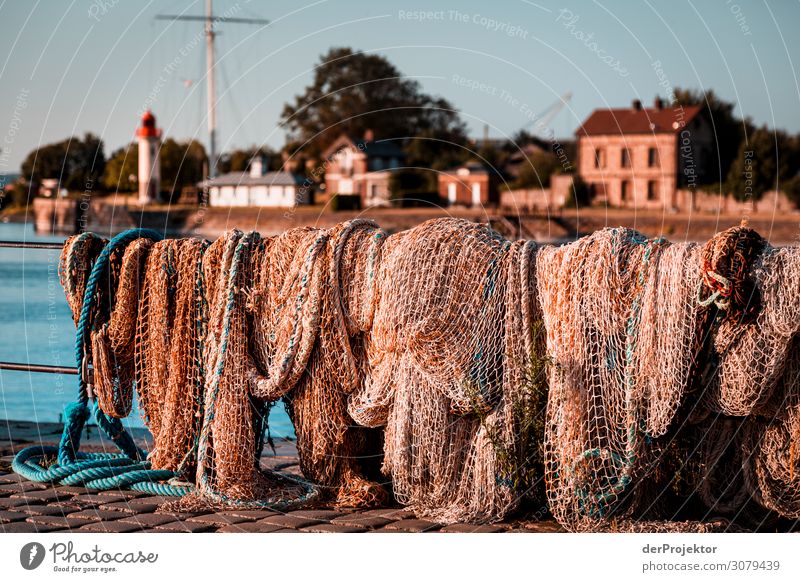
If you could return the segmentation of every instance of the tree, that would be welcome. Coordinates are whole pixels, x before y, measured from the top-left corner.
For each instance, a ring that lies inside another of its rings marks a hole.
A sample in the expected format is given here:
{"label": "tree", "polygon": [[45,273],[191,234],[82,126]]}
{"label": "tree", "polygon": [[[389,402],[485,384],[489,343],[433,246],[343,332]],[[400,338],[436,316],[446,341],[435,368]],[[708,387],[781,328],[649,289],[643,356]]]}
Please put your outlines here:
{"label": "tree", "polygon": [[90,133],[85,133],[83,140],[73,137],[63,141],[43,146],[28,154],[22,165],[22,173],[25,179],[32,182],[54,178],[59,180],[62,188],[70,190],[93,190],[104,172],[106,162],[102,139]]}
{"label": "tree", "polygon": [[267,147],[250,146],[250,148],[234,150],[221,155],[217,164],[217,168],[220,173],[239,172],[247,171],[253,158],[257,155],[262,155],[267,159],[267,163],[269,171],[276,171],[281,168],[282,162],[279,155]]}
{"label": "tree", "polygon": [[167,201],[180,192],[183,187],[194,186],[204,178],[203,171],[207,158],[203,145],[194,139],[188,142],[178,142],[168,137],[162,144],[159,152],[161,167],[162,192],[166,192]]}
{"label": "tree", "polygon": [[104,187],[109,191],[114,192],[129,192],[136,191],[138,187],[137,183],[138,165],[138,143],[132,143],[113,152],[107,163],[102,182]]}
{"label": "tree", "polygon": [[789,137],[785,132],[769,129],[764,126],[755,130],[741,143],[737,156],[731,166],[726,185],[728,191],[738,200],[760,199],[765,192],[778,189],[794,178],[797,172],[797,159],[796,138]]}
{"label": "tree", "polygon": [[284,106],[282,122],[287,129],[289,141],[299,143],[303,154],[317,158],[342,132],[359,139],[369,129],[373,130],[376,139],[417,138],[408,140],[407,154],[411,164],[420,164],[426,166],[450,164],[449,158],[459,158],[455,153],[466,141],[465,127],[450,102],[423,93],[418,82],[403,78],[401,73],[385,57],[354,52],[349,48],[340,47],[332,49],[320,58],[320,63],[315,71],[313,83],[291,103]]}
{"label": "tree", "polygon": [[734,115],[735,104],[723,100],[716,95],[713,90],[701,91],[677,88],[673,91],[675,99],[681,106],[700,106],[704,108],[714,133],[713,140],[712,152],[708,159],[708,167],[698,176],[700,180],[699,184],[718,183],[724,182],[730,171],[731,165],[736,158],[745,135],[754,129],[749,120],[743,120]]}
{"label": "tree", "polygon": [[522,164],[518,178],[514,183],[514,187],[519,188],[545,188],[550,186],[550,179],[552,175],[561,171],[562,167],[555,155],[548,151],[534,154],[527,156],[527,161]]}

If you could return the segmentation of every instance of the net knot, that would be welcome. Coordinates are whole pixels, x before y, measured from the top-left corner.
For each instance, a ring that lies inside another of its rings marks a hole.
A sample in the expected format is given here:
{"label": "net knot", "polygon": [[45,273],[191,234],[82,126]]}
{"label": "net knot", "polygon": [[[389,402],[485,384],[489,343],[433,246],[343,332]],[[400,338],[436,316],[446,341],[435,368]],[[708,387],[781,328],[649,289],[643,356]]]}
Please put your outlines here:
{"label": "net knot", "polygon": [[[726,312],[728,317],[753,316],[760,309],[760,294],[754,282],[752,272],[755,263],[768,243],[754,230],[745,226],[737,226],[716,234],[703,248],[702,258],[701,282],[698,291],[698,302],[700,306],[707,307],[713,304],[719,309]],[[704,298],[704,287],[708,295]]]}

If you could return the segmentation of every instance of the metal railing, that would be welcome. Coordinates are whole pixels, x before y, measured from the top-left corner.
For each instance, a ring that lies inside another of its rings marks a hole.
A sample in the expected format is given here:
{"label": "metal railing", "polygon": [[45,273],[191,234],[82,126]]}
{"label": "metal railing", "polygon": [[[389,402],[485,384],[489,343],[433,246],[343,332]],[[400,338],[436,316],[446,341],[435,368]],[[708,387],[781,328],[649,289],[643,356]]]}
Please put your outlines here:
{"label": "metal railing", "polygon": [[[0,370],[21,371],[57,374],[68,374],[77,375],[78,371],[77,367],[45,365],[39,364],[8,362],[4,362],[0,361]],[[38,242],[16,241],[0,241],[0,248],[15,248],[45,250],[60,250],[63,246],[63,242]]]}

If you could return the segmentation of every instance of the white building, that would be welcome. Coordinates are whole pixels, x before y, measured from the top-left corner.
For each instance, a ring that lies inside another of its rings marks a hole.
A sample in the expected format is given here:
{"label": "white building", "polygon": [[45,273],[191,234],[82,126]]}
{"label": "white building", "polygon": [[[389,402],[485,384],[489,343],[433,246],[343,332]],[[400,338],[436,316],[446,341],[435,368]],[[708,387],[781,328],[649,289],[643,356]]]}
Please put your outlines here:
{"label": "white building", "polygon": [[242,207],[249,206],[272,207],[292,207],[297,205],[310,203],[311,198],[309,188],[303,186],[304,179],[300,176],[289,172],[265,172],[266,165],[262,159],[255,158],[251,163],[250,172],[232,172],[201,182],[200,187],[207,191],[210,206]]}

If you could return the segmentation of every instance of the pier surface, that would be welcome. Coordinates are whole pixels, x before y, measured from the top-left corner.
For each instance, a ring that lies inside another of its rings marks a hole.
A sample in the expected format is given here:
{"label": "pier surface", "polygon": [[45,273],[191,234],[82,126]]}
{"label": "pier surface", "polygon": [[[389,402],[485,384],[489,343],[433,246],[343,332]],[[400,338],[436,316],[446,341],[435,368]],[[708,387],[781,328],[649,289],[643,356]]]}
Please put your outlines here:
{"label": "pier surface", "polygon": [[[536,521],[516,519],[497,524],[466,524],[444,525],[425,519],[419,519],[410,511],[399,506],[368,510],[322,506],[282,513],[268,510],[236,510],[176,513],[158,511],[167,498],[124,490],[93,492],[81,487],[53,486],[27,481],[10,470],[14,452],[33,444],[58,444],[62,426],[57,423],[36,423],[24,421],[0,421],[0,532],[17,533],[52,532],[186,532],[310,532],[368,533],[449,532],[461,533],[520,532],[558,532],[563,531],[554,520]],[[262,467],[296,475],[300,474],[296,450],[293,441],[281,440],[275,442],[275,452],[268,448],[261,460]],[[113,450],[93,426],[83,437],[81,446],[87,450]],[[141,444],[147,444],[149,434],[140,429],[131,432]]]}

